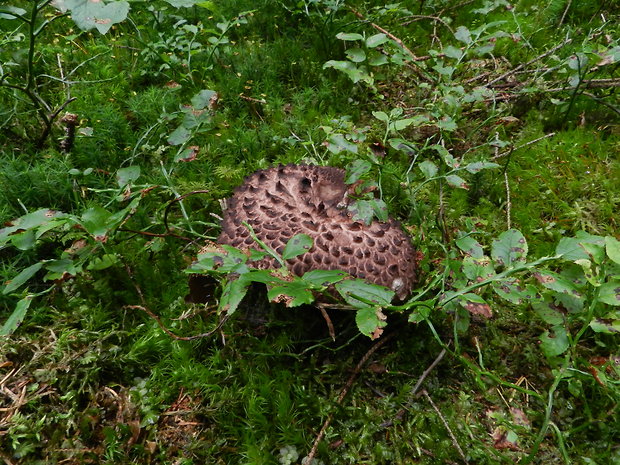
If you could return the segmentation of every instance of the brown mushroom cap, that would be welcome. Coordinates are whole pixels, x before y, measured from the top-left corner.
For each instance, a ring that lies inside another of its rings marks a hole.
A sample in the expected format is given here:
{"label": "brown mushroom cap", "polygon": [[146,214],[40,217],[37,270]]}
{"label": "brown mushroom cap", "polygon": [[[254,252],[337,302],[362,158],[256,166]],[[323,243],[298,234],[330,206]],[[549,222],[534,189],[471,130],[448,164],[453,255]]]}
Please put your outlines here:
{"label": "brown mushroom cap", "polygon": [[[313,269],[342,270],[358,278],[393,289],[401,301],[409,295],[415,279],[416,269],[415,252],[409,237],[402,230],[399,223],[391,219],[384,223],[375,221],[369,225],[352,219],[347,214],[347,186],[344,181],[345,171],[337,168],[306,165],[286,165],[259,171],[246,178],[244,183],[236,189],[224,212],[221,233],[217,242],[240,248],[261,249],[242,222],[247,222],[253,229],[257,237],[280,254],[289,239],[300,233],[306,234],[313,239],[314,245],[308,252],[287,261],[288,268],[299,277]],[[251,263],[258,269],[273,268],[278,266],[273,258],[265,258]]]}

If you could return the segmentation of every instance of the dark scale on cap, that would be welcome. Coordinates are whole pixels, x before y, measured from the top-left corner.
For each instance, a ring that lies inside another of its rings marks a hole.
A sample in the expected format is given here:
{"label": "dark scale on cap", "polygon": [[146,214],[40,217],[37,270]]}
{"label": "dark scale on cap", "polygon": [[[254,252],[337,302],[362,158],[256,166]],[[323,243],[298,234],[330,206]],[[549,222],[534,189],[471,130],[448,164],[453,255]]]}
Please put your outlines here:
{"label": "dark scale on cap", "polygon": [[[258,238],[272,248],[281,253],[286,242],[296,234],[303,233],[313,238],[315,246],[306,253],[286,261],[288,268],[298,276],[313,269],[340,269],[356,277],[393,289],[401,301],[408,296],[414,283],[416,272],[415,252],[408,237],[397,222],[391,219],[384,223],[374,222],[369,225],[351,219],[346,210],[348,187],[345,183],[345,171],[339,168],[304,165],[287,165],[259,171],[246,178],[244,183],[236,189],[233,196],[227,203],[228,207],[223,213],[222,231],[218,243],[260,249],[259,245],[252,240],[243,222],[253,225]],[[278,266],[272,257],[250,263],[257,268],[264,269]]]}

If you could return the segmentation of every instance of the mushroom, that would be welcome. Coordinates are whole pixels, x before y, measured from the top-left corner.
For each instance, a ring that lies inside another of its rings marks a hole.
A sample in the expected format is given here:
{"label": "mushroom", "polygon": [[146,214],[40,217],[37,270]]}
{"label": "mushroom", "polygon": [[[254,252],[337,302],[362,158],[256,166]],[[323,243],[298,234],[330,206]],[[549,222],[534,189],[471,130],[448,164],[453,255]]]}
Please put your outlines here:
{"label": "mushroom", "polygon": [[[339,168],[292,164],[258,171],[246,178],[243,184],[236,189],[223,214],[222,231],[217,242],[239,248],[261,249],[243,223],[249,224],[258,238],[277,252],[281,254],[289,239],[300,233],[306,234],[313,239],[313,246],[309,251],[286,261],[289,270],[299,277],[313,269],[342,270],[355,277],[393,289],[398,300],[404,300],[409,294],[415,280],[417,264],[415,251],[408,236],[404,232],[397,221],[390,219],[386,222],[373,221],[370,225],[353,219],[348,215],[347,207],[349,203],[348,187],[345,183],[345,171]],[[278,268],[278,264],[271,256],[249,263],[259,269]]]}

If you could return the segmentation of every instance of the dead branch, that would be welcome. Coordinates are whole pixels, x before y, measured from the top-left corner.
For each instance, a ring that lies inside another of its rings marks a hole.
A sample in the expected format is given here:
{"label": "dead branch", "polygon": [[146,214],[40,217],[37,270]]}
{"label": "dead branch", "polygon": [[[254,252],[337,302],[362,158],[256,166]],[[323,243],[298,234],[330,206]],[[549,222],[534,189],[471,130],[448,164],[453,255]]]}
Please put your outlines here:
{"label": "dead branch", "polygon": [[544,139],[549,138],[555,136],[555,132],[551,133],[550,133],[538,138],[516,147],[513,147],[508,150],[496,155],[491,158],[491,160],[495,160],[503,157],[506,156],[515,151],[533,144],[538,142]]}

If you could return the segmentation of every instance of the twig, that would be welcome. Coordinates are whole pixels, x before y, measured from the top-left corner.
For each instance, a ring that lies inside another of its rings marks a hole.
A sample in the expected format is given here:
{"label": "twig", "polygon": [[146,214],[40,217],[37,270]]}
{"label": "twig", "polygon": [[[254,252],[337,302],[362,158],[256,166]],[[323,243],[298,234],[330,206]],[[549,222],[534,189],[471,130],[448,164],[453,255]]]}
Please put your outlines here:
{"label": "twig", "polygon": [[408,17],[413,19],[401,23],[401,26],[405,26],[422,19],[428,19],[439,22],[445,26],[450,32],[454,34],[454,30],[452,29],[450,25],[441,18],[436,16],[424,15],[412,15]]}
{"label": "twig", "polygon": [[568,0],[568,1],[558,25],[559,26],[561,26],[564,22],[565,18],[572,3],[572,0]]}
{"label": "twig", "polygon": [[511,229],[511,194],[507,170],[505,170],[504,173],[504,177],[506,192],[506,207],[507,225],[507,229]]}
{"label": "twig", "polygon": [[179,340],[188,341],[197,339],[210,337],[222,328],[229,318],[228,314],[223,317],[215,328],[209,332],[191,336],[179,336],[174,333],[164,326],[159,317],[152,312],[145,306],[133,305],[127,305],[122,308],[136,309],[144,312],[153,319],[154,319],[160,328],[167,334],[174,339]]}
{"label": "twig", "polygon": [[327,312],[323,306],[319,306],[319,309],[326,323],[328,328],[329,334],[333,341],[335,341],[335,332],[333,324]]}
{"label": "twig", "polygon": [[552,48],[546,52],[536,57],[529,61],[518,66],[512,70],[505,73],[490,82],[486,84],[487,87],[492,85],[497,82],[500,81],[535,62],[540,60],[552,54],[556,51],[573,41],[572,39],[568,38],[560,44]]}
{"label": "twig", "polygon": [[448,424],[446,420],[431,398],[426,390],[421,391],[421,395],[425,396],[428,401],[439,417],[444,425],[450,436],[452,440],[454,446],[457,450],[459,454],[464,462],[468,462],[468,461],[461,448],[457,440]]}
{"label": "twig", "polygon": [[[353,372],[347,381],[336,401],[336,405],[340,405],[348,393],[360,371],[371,356],[382,346],[389,340],[397,334],[397,332],[392,332],[381,339],[371,347],[357,364]],[[324,436],[326,431],[330,424],[333,418],[333,414],[330,413],[324,423],[316,438],[310,451],[305,460],[305,463],[310,464],[315,456],[319,445]]]}
{"label": "twig", "polygon": [[264,99],[258,99],[247,96],[246,96],[243,94],[239,94],[239,97],[244,100],[255,103],[265,104],[268,102]]}
{"label": "twig", "polygon": [[538,138],[516,147],[514,147],[506,151],[499,154],[495,155],[491,158],[491,160],[495,160],[506,156],[512,153],[513,152],[538,142],[544,139],[549,138],[555,136],[555,132],[551,133],[550,133]]}
{"label": "twig", "polygon": [[172,234],[168,225],[167,219],[169,210],[171,206],[175,203],[180,202],[191,195],[205,193],[209,193],[209,190],[196,190],[198,191],[193,191],[182,195],[177,197],[169,202],[166,206],[164,212],[164,216],[163,220],[167,233]]}

